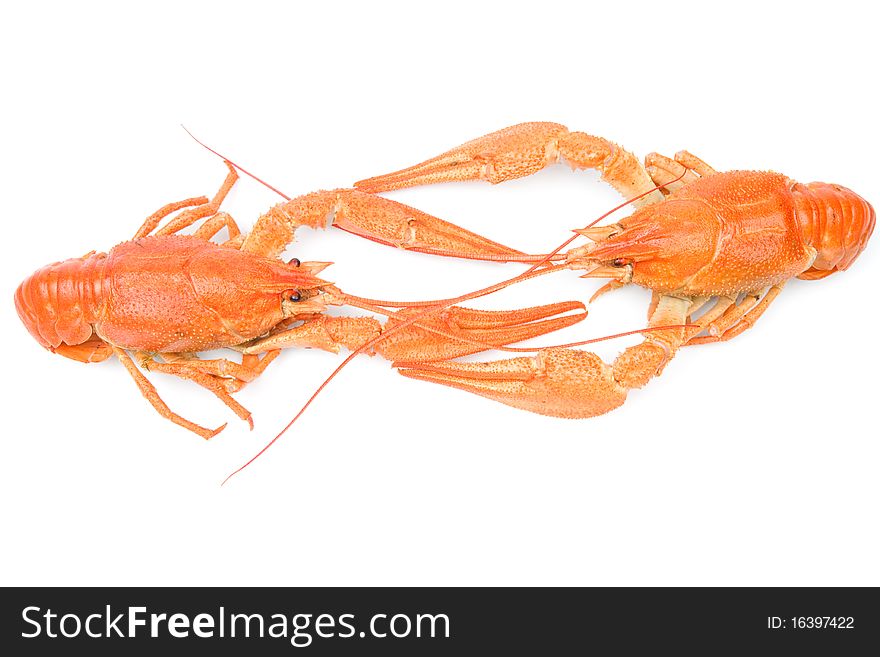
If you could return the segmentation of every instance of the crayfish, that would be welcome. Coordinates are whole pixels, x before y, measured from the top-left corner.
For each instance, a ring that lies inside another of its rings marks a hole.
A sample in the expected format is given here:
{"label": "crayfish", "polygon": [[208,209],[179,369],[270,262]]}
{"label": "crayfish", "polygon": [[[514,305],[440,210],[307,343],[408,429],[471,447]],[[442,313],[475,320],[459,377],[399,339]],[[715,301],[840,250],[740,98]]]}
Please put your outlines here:
{"label": "crayfish", "polygon": [[[207,429],[172,412],[140,369],[161,372],[193,381],[212,392],[252,428],[251,413],[231,396],[259,376],[284,347],[314,347],[337,353],[343,346],[357,353],[366,349],[392,360],[444,360],[541,335],[581,320],[585,313],[565,314],[585,307],[579,302],[558,303],[511,311],[487,311],[453,307],[416,320],[418,306],[391,312],[368,299],[349,295],[317,275],[331,263],[279,259],[299,227],[325,228],[329,213],[347,230],[378,239],[411,230],[410,214],[360,212],[363,203],[372,208],[376,197],[352,189],[306,195],[277,205],[259,218],[250,234],[243,235],[233,218],[219,208],[239,176],[227,161],[229,172],[214,198],[197,197],[167,205],[148,217],[132,238],[103,253],[95,252],[42,267],[22,282],[13,296],[20,319],[37,342],[50,351],[84,363],[100,362],[114,355],[122,362],[144,396],[163,417],[208,439],[226,427]],[[455,248],[493,249],[491,242],[437,219],[428,226],[422,221],[422,234]],[[337,317],[324,314],[326,307],[346,304],[390,317],[384,326],[374,317]],[[226,358],[204,359],[198,353],[228,347],[243,354],[240,363]],[[225,227],[230,238],[220,244],[211,240]],[[203,221],[192,235],[179,232]],[[182,211],[160,228],[160,222],[177,211]]]}
{"label": "crayfish", "polygon": [[[373,193],[442,182],[480,180],[497,183],[532,174],[555,162],[566,162],[573,168],[599,170],[601,177],[638,208],[632,215],[612,225],[594,226],[575,231],[592,242],[545,259],[562,261],[560,268],[585,271],[584,277],[611,279],[596,295],[633,283],[653,292],[648,315],[651,329],[640,344],[626,349],[609,365],[590,352],[556,348],[539,350],[535,356],[485,363],[397,363],[405,376],[447,385],[541,414],[577,418],[599,415],[623,404],[629,390],[640,387],[662,372],[681,346],[729,340],[753,326],[792,277],[815,281],[848,268],[863,250],[875,225],[875,213],[869,202],[840,185],[820,183],[800,184],[778,173],[757,171],[718,172],[694,155],[682,150],[672,158],[650,153],[642,164],[633,154],[609,141],[553,123],[522,123],[476,139],[417,165],[356,183],[356,189]],[[449,255],[504,260],[495,244],[490,251],[476,244],[459,250],[445,243],[422,240],[417,244],[421,250],[435,249]],[[527,261],[512,253],[507,260]]]}

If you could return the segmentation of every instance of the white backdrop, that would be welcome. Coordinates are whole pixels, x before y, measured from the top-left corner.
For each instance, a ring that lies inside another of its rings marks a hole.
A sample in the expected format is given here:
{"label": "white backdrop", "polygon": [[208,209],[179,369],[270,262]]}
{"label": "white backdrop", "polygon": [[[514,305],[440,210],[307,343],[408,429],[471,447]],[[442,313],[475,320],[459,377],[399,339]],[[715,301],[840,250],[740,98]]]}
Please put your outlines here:
{"label": "white backdrop", "polygon": [[[160,3],[134,10],[115,5],[18,3],[0,27],[3,78],[1,179],[6,245],[3,270],[4,423],[0,485],[0,580],[3,584],[226,585],[631,584],[880,585],[878,534],[876,284],[880,271],[877,238],[849,271],[818,282],[793,281],[753,330],[726,344],[688,348],[647,388],[631,393],[626,406],[598,419],[569,421],[530,415],[465,393],[405,379],[378,358],[356,360],[317,401],[296,427],[249,469],[221,489],[220,480],[272,437],[340,360],[329,353],[290,350],[238,398],[256,415],[253,433],[209,394],[189,383],[150,375],[171,407],[205,425],[231,424],[208,444],[155,415],[117,361],[88,366],[52,355],[33,342],[16,317],[11,297],[20,280],[44,263],[108,248],[131,236],[145,216],[168,201],[214,192],[225,174],[221,163],[188,139],[180,124],[292,195],[338,186],[419,161],[473,137],[522,121],[555,121],[618,141],[638,154],[689,149],[717,168],[777,169],[799,180],[839,182],[879,203],[875,16],[867,3],[741,3],[723,13],[710,3],[627,3],[620,9],[576,3],[446,3],[433,8],[410,4]],[[558,167],[499,187],[478,183],[409,190],[391,196],[525,250],[545,250],[619,201],[595,176]],[[420,299],[453,295],[511,276],[523,267],[476,264],[395,251],[344,234],[302,231],[288,255],[337,263],[324,274],[346,291],[367,296]],[[591,337],[644,326],[648,294],[632,288],[596,301],[587,321],[537,344]],[[509,290],[480,302],[482,307],[514,307],[589,296],[598,285],[567,273]],[[247,179],[235,189],[226,206],[245,229],[278,198]],[[619,340],[597,349],[609,359],[631,341]]]}

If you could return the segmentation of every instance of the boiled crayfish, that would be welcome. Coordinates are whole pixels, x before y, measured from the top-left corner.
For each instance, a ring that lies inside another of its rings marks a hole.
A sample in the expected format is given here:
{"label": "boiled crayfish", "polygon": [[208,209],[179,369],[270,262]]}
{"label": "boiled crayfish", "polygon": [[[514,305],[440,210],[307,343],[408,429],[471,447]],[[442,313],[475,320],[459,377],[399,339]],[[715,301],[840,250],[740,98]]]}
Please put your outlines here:
{"label": "boiled crayfish", "polygon": [[[100,362],[114,354],[122,362],[147,400],[164,417],[208,439],[224,428],[207,429],[171,411],[138,367],[189,379],[209,390],[252,427],[251,414],[230,395],[261,374],[283,347],[316,347],[335,352],[342,346],[359,352],[367,345],[386,358],[424,361],[448,359],[540,335],[582,320],[585,314],[563,314],[585,308],[577,301],[510,311],[479,311],[456,307],[415,320],[416,307],[393,313],[360,297],[350,296],[317,276],[329,263],[279,260],[299,226],[326,227],[329,213],[348,230],[376,239],[411,231],[407,216],[358,214],[360,202],[372,207],[376,197],[353,189],[307,195],[277,205],[259,219],[250,235],[242,235],[235,221],[219,207],[239,176],[228,162],[229,172],[215,198],[198,197],[167,205],[148,217],[132,239],[104,253],[93,253],[42,267],[20,284],[14,296],[18,314],[32,336],[46,349],[81,362]],[[425,228],[429,237],[455,248],[493,248],[491,242],[438,220]],[[326,306],[348,304],[390,317],[384,326],[374,317],[335,317],[324,314]],[[198,352],[229,347],[243,354],[241,361],[199,358]],[[211,241],[225,226],[230,238],[221,244]],[[179,232],[204,219],[193,235]],[[164,218],[179,210],[183,211],[159,229]]]}
{"label": "boiled crayfish", "polygon": [[[599,292],[634,283],[653,291],[649,315],[650,327],[676,327],[646,333],[643,342],[622,352],[610,366],[593,353],[568,349],[544,349],[532,357],[484,363],[396,363],[406,376],[459,388],[529,411],[563,417],[590,417],[621,406],[629,390],[641,387],[661,372],[681,346],[731,339],[753,325],[792,277],[815,280],[848,268],[865,247],[875,225],[875,211],[862,197],[839,185],[820,183],[800,184],[778,173],[751,171],[719,172],[684,150],[671,159],[657,154],[647,155],[644,165],[631,153],[606,140],[551,123],[523,123],[476,139],[422,163],[399,171],[357,182],[355,188],[372,193],[447,181],[482,180],[497,183],[531,174],[554,162],[566,162],[574,168],[592,168],[637,207],[635,213],[615,224],[578,231],[593,242],[560,255],[566,268],[586,271],[585,277],[611,279]],[[444,243],[421,240],[417,246],[464,257],[498,257],[496,244],[491,252],[476,245],[454,250]]]}

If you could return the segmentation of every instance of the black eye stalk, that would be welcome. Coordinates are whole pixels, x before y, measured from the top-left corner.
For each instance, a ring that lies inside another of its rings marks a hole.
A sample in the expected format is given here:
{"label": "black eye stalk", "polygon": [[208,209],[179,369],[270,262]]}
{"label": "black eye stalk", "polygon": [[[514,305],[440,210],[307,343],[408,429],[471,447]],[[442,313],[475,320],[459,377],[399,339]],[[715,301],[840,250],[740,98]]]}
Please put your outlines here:
{"label": "black eye stalk", "polygon": [[301,300],[302,296],[300,292],[296,290],[288,290],[283,293],[283,299],[292,302],[297,302]]}

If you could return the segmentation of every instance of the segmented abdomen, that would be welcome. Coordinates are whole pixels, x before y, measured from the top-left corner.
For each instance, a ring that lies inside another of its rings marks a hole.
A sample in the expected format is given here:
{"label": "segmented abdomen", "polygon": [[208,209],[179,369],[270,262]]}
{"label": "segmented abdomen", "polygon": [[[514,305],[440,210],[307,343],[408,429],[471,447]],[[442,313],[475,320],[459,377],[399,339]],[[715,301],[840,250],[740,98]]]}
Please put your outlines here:
{"label": "segmented abdomen", "polygon": [[22,282],[15,292],[15,305],[20,318],[34,338],[46,348],[53,351],[61,344],[75,345],[85,342],[92,334],[92,326],[100,317],[109,289],[109,281],[104,270],[106,253],[93,253],[81,258],[70,259],[48,265],[38,270]]}
{"label": "segmented abdomen", "polygon": [[815,248],[818,254],[812,266],[802,277],[807,278],[819,278],[835,271],[846,270],[864,248],[873,230],[875,222],[875,211],[869,203],[850,190],[838,185],[816,182],[807,184],[795,184],[790,188],[796,204],[798,219],[802,228],[805,242]]}

